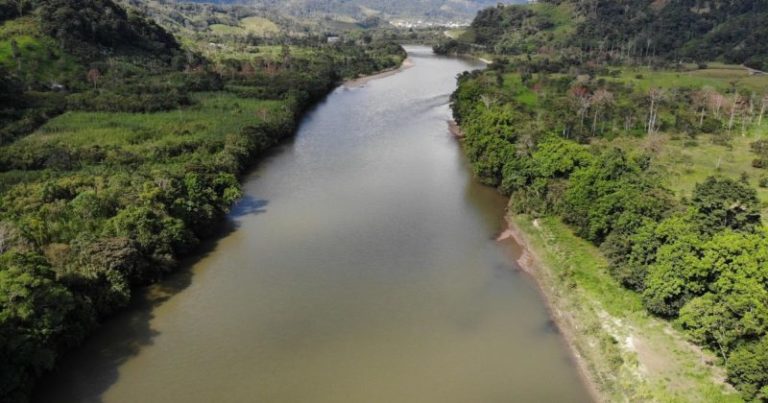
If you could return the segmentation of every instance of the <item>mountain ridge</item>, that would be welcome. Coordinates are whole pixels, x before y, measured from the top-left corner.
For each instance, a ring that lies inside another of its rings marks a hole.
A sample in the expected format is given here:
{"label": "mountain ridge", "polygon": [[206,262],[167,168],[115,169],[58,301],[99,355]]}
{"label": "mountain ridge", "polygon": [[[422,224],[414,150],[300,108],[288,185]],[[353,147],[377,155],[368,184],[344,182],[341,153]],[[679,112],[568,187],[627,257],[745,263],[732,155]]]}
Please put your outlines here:
{"label": "mountain ridge", "polygon": [[390,18],[428,19],[437,22],[459,19],[469,22],[479,10],[502,3],[507,4],[525,4],[528,0],[421,0],[417,1],[395,0],[284,0],[174,0],[178,3],[206,3],[224,5],[242,5],[280,9],[294,16],[307,17],[312,17],[334,15],[344,15],[359,19],[374,16]]}

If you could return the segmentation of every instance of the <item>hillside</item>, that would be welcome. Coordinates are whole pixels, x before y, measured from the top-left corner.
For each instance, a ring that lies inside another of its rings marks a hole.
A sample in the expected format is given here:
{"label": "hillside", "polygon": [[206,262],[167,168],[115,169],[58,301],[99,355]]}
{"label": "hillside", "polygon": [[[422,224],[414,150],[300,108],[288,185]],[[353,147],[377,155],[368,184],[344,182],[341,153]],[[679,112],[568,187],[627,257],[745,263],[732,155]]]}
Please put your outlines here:
{"label": "hillside", "polygon": [[470,21],[479,10],[500,3],[524,3],[528,0],[420,0],[416,1],[402,0],[260,0],[253,1],[241,0],[185,0],[189,2],[220,4],[246,4],[251,6],[282,10],[291,15],[306,18],[313,18],[329,16],[345,16],[360,21],[372,17],[379,17],[389,21],[394,18],[414,20],[426,20],[434,22],[461,21]]}
{"label": "hillside", "polygon": [[[7,91],[18,94],[11,104],[4,104],[0,117],[0,144],[10,141],[34,128],[66,107],[65,92],[81,92],[92,88],[97,81],[109,83],[112,91],[119,91],[120,85],[138,74],[153,74],[181,70],[186,56],[176,39],[153,22],[134,13],[129,13],[111,1],[87,0],[48,0],[23,2],[24,8],[10,13],[0,13],[0,69]],[[1,6],[7,3],[0,3],[0,10],[7,10]]]}
{"label": "hillside", "polygon": [[654,1],[637,0],[620,2],[601,0],[576,1],[562,0],[543,0],[535,4],[523,6],[503,6],[486,9],[480,12],[465,35],[449,45],[456,47],[474,46],[501,55],[514,55],[537,53],[543,48],[564,50],[577,49],[608,61],[649,63],[656,62],[697,62],[718,61],[734,64],[745,64],[758,69],[768,70],[768,44],[763,40],[768,34],[768,3],[754,0],[719,1]]}

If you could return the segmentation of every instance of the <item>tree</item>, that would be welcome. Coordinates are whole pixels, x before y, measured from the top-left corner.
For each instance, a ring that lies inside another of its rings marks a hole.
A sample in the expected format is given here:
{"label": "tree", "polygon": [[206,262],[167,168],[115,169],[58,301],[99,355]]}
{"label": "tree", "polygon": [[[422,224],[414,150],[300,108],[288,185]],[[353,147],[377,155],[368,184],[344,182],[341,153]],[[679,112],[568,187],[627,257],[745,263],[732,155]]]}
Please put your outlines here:
{"label": "tree", "polygon": [[728,228],[738,231],[751,231],[760,225],[761,221],[759,202],[756,190],[745,183],[727,178],[713,176],[706,179],[704,183],[697,184],[693,193],[692,204],[698,212],[697,220],[703,232],[711,234],[722,229]]}
{"label": "tree", "polygon": [[87,79],[89,83],[95,87],[97,87],[98,84],[102,76],[100,71],[96,68],[93,68],[88,71],[87,75]]}
{"label": "tree", "polygon": [[29,0],[11,0],[14,4],[15,2],[19,15],[19,17],[23,17],[24,13],[25,10],[28,4]]}
{"label": "tree", "polygon": [[[54,280],[55,275],[43,257],[36,254],[11,252],[0,257],[0,358],[0,396],[6,398],[22,396],[23,389],[29,386],[32,380],[42,372],[52,367],[62,336],[76,339],[81,336],[67,327],[68,317],[75,308],[75,300],[70,292]],[[73,334],[64,334],[70,330]]]}
{"label": "tree", "polygon": [[563,197],[563,217],[566,222],[575,226],[575,230],[580,236],[600,245],[618,225],[635,227],[641,225],[644,218],[659,219],[664,212],[668,210],[671,204],[669,194],[652,179],[636,159],[630,158],[620,149],[612,149],[601,154],[587,167],[577,170],[571,175],[568,188]]}
{"label": "tree", "polygon": [[643,293],[644,304],[649,311],[657,315],[668,318],[677,316],[680,309],[692,298],[706,291],[708,270],[700,264],[701,246],[701,241],[696,233],[688,233],[676,239],[672,242],[661,244],[657,249],[653,263],[649,265]]}
{"label": "tree", "polygon": [[647,127],[647,134],[651,135],[655,134],[658,128],[658,109],[661,103],[666,97],[666,91],[662,89],[658,88],[651,88],[649,92],[648,96],[650,103],[648,119],[646,127]]}
{"label": "tree", "polygon": [[10,43],[11,47],[11,54],[14,61],[16,61],[17,65],[17,72],[21,73],[22,69],[22,65],[21,54],[17,41],[15,39],[11,39]]}
{"label": "tree", "polygon": [[577,112],[577,117],[579,121],[579,129],[583,128],[584,124],[584,120],[586,115],[588,111],[591,106],[591,102],[592,98],[590,92],[588,88],[579,85],[572,88],[569,95],[572,101],[576,108]]}
{"label": "tree", "polygon": [[598,119],[604,108],[609,108],[614,102],[614,98],[613,94],[605,89],[598,89],[592,96],[590,102],[593,108],[593,115],[592,132],[593,136],[596,132],[597,128]]}
{"label": "tree", "polygon": [[759,341],[746,343],[738,347],[729,358],[727,368],[728,378],[742,393],[746,399],[757,401],[765,401],[768,397],[768,336],[764,336]]}

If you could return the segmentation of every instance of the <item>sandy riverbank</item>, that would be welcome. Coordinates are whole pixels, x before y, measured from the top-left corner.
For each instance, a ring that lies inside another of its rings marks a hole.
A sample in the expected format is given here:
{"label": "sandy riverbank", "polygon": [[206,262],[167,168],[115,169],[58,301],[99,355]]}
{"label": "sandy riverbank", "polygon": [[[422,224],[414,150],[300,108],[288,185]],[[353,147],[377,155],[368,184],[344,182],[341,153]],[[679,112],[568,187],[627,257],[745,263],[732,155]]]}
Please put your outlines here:
{"label": "sandy riverbank", "polygon": [[381,72],[370,75],[364,76],[359,77],[354,79],[348,80],[343,83],[343,86],[347,88],[356,88],[361,87],[365,85],[369,82],[375,80],[387,77],[398,73],[409,68],[413,67],[414,63],[410,57],[404,59],[400,66],[385,70]]}
{"label": "sandy riverbank", "polygon": [[509,216],[507,229],[497,238],[501,242],[514,240],[522,250],[517,259],[518,266],[536,282],[550,311],[552,319],[560,331],[590,392],[597,402],[624,401],[735,402],[740,401],[738,394],[726,383],[723,369],[715,364],[716,358],[686,340],[684,336],[667,322],[650,316],[645,311],[638,295],[619,286],[607,272],[607,261],[593,245],[577,237],[556,218],[532,219],[526,216]]}
{"label": "sandy riverbank", "polygon": [[458,139],[462,139],[464,137],[464,133],[461,128],[455,120],[450,120],[448,121],[449,129],[450,133],[455,137]]}
{"label": "sandy riverbank", "polygon": [[[519,246],[522,252],[516,262],[521,270],[532,277],[536,282],[544,298],[552,318],[559,330],[575,362],[581,376],[590,394],[596,402],[607,402],[611,400],[602,392],[598,382],[595,378],[585,357],[580,353],[580,349],[577,343],[577,329],[572,318],[568,318],[563,309],[565,304],[557,296],[550,278],[552,272],[547,270],[524,231],[513,220],[507,217],[507,228],[498,236],[497,241],[514,240]],[[538,225],[538,221],[534,220],[534,226]]]}

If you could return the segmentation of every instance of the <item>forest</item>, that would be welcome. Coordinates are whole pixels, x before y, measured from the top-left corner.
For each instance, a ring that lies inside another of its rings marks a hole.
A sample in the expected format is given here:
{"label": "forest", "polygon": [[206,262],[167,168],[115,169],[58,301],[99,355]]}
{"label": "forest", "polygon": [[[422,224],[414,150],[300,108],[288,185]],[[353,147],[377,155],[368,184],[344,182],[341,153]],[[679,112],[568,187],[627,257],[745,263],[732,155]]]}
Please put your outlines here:
{"label": "forest", "polygon": [[[667,320],[693,342],[711,351],[727,373],[727,379],[748,402],[768,400],[768,241],[765,224],[768,205],[767,139],[768,78],[741,66],[718,63],[739,63],[763,69],[768,51],[751,35],[765,29],[763,2],[669,2],[659,10],[649,10],[648,2],[628,2],[622,7],[600,1],[574,2],[548,2],[525,7],[498,7],[483,11],[462,38],[437,45],[436,51],[493,55],[494,61],[487,71],[462,74],[452,100],[453,113],[463,132],[462,144],[478,178],[510,197],[509,211],[534,217],[558,217],[580,237],[599,247],[617,284],[639,294],[647,313]],[[691,14],[693,3],[709,5],[707,11]],[[564,17],[577,13],[577,22]]]}
{"label": "forest", "polygon": [[156,281],[179,266],[180,259],[193,253],[201,240],[214,234],[219,221],[241,194],[238,178],[264,151],[292,134],[302,112],[343,80],[397,66],[406,56],[400,45],[373,39],[346,38],[329,46],[324,37],[306,38],[297,45],[286,39],[283,44],[244,48],[223,41],[214,58],[197,51],[208,46],[177,38],[133,9],[126,9],[110,0],[0,1],[0,225],[0,401],[25,401],[36,378],[53,366],[61,353],[78,344],[100,321],[125,306],[136,288]]}
{"label": "forest", "polygon": [[715,1],[688,0],[669,2],[590,0],[585,1],[543,0],[529,6],[499,6],[481,10],[463,37],[443,43],[438,49],[443,52],[454,52],[474,48],[501,55],[566,54],[583,62],[587,58],[613,64],[667,64],[709,62],[718,61],[733,64],[744,64],[759,70],[768,70],[768,46],[762,38],[767,36],[768,3],[753,0]]}

